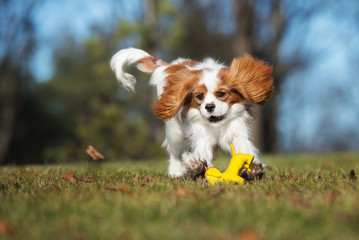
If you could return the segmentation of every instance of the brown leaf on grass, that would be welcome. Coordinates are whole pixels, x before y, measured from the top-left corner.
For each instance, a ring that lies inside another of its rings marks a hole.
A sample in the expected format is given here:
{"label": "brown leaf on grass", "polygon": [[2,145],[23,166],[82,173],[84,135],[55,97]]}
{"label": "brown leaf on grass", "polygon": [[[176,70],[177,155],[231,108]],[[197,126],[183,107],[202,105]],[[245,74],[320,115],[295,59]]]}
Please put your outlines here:
{"label": "brown leaf on grass", "polygon": [[93,147],[94,146],[89,145],[87,149],[86,148],[86,152],[93,160],[104,159],[106,158]]}
{"label": "brown leaf on grass", "polygon": [[91,179],[87,177],[81,178],[76,178],[75,176],[76,170],[73,170],[73,171],[69,173],[62,176],[61,178],[65,180],[70,181],[72,183],[79,182],[79,181],[87,183],[93,182],[96,180],[92,179]]}
{"label": "brown leaf on grass", "polygon": [[104,189],[114,191],[119,191],[124,194],[134,196],[138,195],[136,193],[128,189],[126,186],[122,185],[123,186],[108,186]]}
{"label": "brown leaf on grass", "polygon": [[13,231],[9,224],[6,221],[0,220],[0,236],[3,235],[9,235],[13,233]]}
{"label": "brown leaf on grass", "polygon": [[73,171],[69,173],[62,176],[61,178],[65,180],[70,181],[72,183],[76,182],[77,180],[74,176],[76,172],[76,170],[73,170]]}
{"label": "brown leaf on grass", "polygon": [[357,177],[353,169],[352,169],[349,174],[349,179],[354,181],[357,180]]}
{"label": "brown leaf on grass", "polygon": [[240,233],[237,239],[244,240],[257,240],[261,239],[261,235],[260,234],[257,230],[253,229],[247,229]]}
{"label": "brown leaf on grass", "polygon": [[182,188],[178,188],[176,192],[177,195],[182,196],[187,196],[189,192],[188,190]]}
{"label": "brown leaf on grass", "polygon": [[337,190],[333,190],[333,191],[329,193],[327,200],[327,203],[330,205],[332,205],[340,194],[341,193]]}

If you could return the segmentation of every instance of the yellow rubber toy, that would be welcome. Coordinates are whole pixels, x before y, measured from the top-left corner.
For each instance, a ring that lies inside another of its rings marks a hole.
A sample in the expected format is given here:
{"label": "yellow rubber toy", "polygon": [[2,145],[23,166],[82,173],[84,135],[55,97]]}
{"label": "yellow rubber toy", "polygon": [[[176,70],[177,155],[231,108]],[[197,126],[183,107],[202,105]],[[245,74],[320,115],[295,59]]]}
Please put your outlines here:
{"label": "yellow rubber toy", "polygon": [[238,175],[245,168],[250,172],[251,172],[253,167],[252,162],[254,158],[254,156],[249,154],[240,153],[236,153],[234,148],[232,144],[230,144],[232,151],[232,157],[229,164],[227,169],[222,173],[216,168],[212,168],[208,169],[205,173],[205,177],[207,181],[210,185],[214,185],[218,182],[233,183],[243,184],[244,183],[244,179]]}

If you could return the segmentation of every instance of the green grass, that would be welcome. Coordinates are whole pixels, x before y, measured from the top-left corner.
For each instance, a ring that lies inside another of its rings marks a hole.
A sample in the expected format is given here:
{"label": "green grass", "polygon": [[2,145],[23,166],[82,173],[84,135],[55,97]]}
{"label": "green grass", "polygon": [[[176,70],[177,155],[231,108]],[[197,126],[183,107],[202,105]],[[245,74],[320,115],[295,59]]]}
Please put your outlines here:
{"label": "green grass", "polygon": [[[359,202],[358,181],[354,181],[349,178],[349,173],[352,169],[358,174],[359,154],[305,155],[263,155],[263,160],[270,165],[264,180],[240,186],[224,185],[209,187],[203,180],[193,181],[183,179],[173,180],[165,176],[167,163],[163,161],[121,162],[97,164],[89,162],[88,164],[15,167],[0,167],[0,239],[7,239],[235,239],[356,239],[359,234]],[[77,181],[71,182],[60,177],[76,169],[75,177],[79,179],[90,178],[91,182]],[[220,159],[214,163],[221,170],[225,169],[229,159]]]}

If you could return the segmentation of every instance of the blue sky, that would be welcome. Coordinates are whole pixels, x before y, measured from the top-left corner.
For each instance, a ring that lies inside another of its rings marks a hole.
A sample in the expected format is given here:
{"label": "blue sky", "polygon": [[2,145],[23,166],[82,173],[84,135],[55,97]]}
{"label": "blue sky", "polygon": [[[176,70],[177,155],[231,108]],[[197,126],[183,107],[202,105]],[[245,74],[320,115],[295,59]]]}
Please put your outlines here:
{"label": "blue sky", "polygon": [[[39,36],[41,40],[39,48],[34,58],[32,65],[33,73],[39,81],[45,81],[51,77],[53,71],[53,67],[51,63],[52,53],[53,48],[56,48],[62,44],[55,39],[64,39],[60,37],[65,33],[70,33],[77,41],[81,41],[91,36],[91,25],[102,22],[110,22],[113,13],[116,9],[111,9],[112,4],[102,4],[102,1],[90,0],[64,0],[58,1],[54,0],[50,1],[44,1],[44,5],[39,8],[35,17],[35,21],[37,26]],[[117,10],[121,11],[117,16],[128,19],[135,19],[137,9],[141,9],[140,0],[131,0],[129,1],[118,1],[120,6]],[[118,22],[116,18],[114,22]],[[108,19],[110,21],[104,21]]]}
{"label": "blue sky", "polygon": [[[282,50],[283,55],[289,54],[293,49],[292,40],[299,37],[303,39],[304,51],[310,53],[314,52],[320,54],[319,58],[314,60],[307,70],[291,74],[283,87],[279,109],[278,129],[283,143],[283,150],[290,152],[295,144],[303,144],[298,149],[317,151],[321,149],[311,149],[312,146],[322,146],[325,151],[326,139],[321,136],[324,132],[318,132],[320,125],[329,122],[334,135],[346,134],[351,131],[358,138],[359,132],[357,125],[359,114],[359,87],[358,80],[353,80],[356,68],[348,57],[352,54],[351,49],[356,49],[359,44],[359,35],[354,33],[355,25],[349,22],[339,20],[332,15],[324,12],[312,19],[304,36],[298,36],[298,31],[292,28]],[[41,43],[32,63],[33,72],[39,81],[45,81],[52,76],[53,67],[51,63],[52,49],[60,45],[56,40],[66,31],[70,33],[79,41],[91,36],[91,25],[95,23],[109,22],[113,16],[115,10],[117,16],[128,19],[134,19],[138,17],[138,11],[142,9],[142,0],[118,1],[121,6],[117,9],[111,9],[109,4],[102,4],[104,1],[86,0],[64,0],[60,1],[46,1],[43,7],[39,9],[35,17],[38,26]],[[359,149],[359,139],[356,139],[350,149]],[[337,92],[346,94],[349,96],[337,96]]]}
{"label": "blue sky", "polygon": [[[353,63],[351,57],[359,44],[359,36],[354,29],[356,26],[349,22],[345,21],[341,21],[328,14],[322,14],[313,19],[307,31],[306,42],[306,48],[311,52],[316,52],[320,53],[320,58],[316,59],[305,71],[294,73],[289,76],[287,82],[284,86],[280,107],[280,117],[278,125],[281,133],[282,141],[285,150],[289,150],[300,140],[299,144],[303,144],[302,148],[306,150],[316,151],[325,150],[328,142],[334,141],[334,139],[328,139],[328,136],[339,139],[344,139],[348,135],[349,147],[352,150],[359,149],[358,143],[359,129],[357,123],[359,116],[359,89],[358,80],[353,78],[357,73],[357,66],[359,62]],[[322,127],[323,124],[329,125],[327,129]],[[351,133],[357,139],[350,139]],[[319,145],[323,149],[316,149]],[[294,32],[292,37],[297,37]]]}

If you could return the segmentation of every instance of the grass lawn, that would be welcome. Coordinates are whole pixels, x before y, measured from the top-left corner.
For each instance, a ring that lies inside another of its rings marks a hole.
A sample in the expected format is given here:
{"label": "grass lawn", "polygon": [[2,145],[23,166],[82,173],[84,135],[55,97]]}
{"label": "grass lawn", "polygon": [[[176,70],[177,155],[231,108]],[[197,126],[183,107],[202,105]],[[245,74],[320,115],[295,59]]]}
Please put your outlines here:
{"label": "grass lawn", "polygon": [[[204,180],[192,181],[184,179],[169,179],[166,175],[167,164],[164,160],[160,161],[89,163],[70,165],[31,166],[21,167],[0,167],[0,239],[194,239],[243,239],[247,240],[264,239],[359,239],[359,194],[358,181],[349,175],[350,171],[359,172],[359,154],[345,154],[309,155],[266,155],[261,159],[270,165],[264,180],[240,186],[226,185],[208,186]],[[214,163],[220,170],[224,170],[230,160],[222,158]]]}

